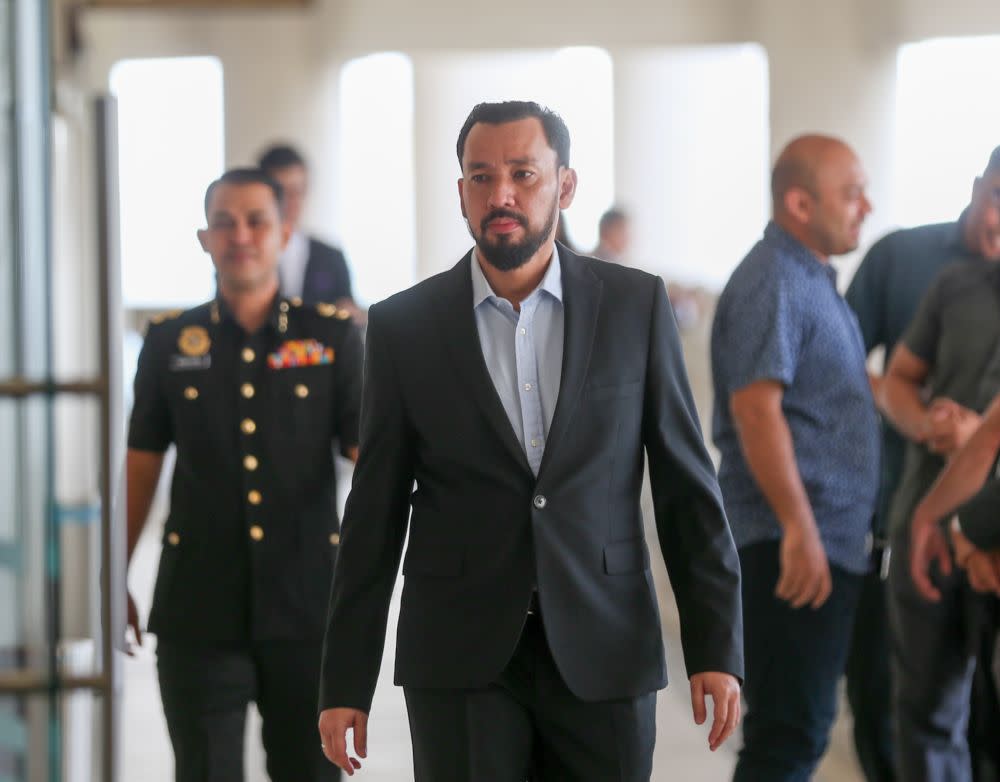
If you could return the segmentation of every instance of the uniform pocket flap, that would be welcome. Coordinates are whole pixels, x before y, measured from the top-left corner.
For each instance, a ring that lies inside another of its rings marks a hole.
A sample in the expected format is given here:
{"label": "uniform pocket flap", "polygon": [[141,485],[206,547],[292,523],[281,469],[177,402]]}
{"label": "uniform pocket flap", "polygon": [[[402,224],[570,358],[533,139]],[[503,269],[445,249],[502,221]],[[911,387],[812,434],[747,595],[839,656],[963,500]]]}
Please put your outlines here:
{"label": "uniform pocket flap", "polygon": [[638,538],[609,544],[604,548],[604,569],[607,574],[612,575],[640,572],[646,569],[649,564],[648,552],[643,539]]}

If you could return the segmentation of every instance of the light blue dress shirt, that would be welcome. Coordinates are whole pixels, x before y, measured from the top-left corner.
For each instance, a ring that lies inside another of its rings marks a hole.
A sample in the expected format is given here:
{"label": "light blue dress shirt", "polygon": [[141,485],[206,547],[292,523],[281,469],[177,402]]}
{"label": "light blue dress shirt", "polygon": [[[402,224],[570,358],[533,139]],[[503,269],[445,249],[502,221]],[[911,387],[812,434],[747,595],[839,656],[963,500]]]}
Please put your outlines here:
{"label": "light blue dress shirt", "polygon": [[562,299],[561,270],[558,253],[555,248],[549,267],[540,285],[521,303],[519,312],[515,310],[511,302],[496,295],[482,271],[477,252],[473,253],[471,268],[474,311],[480,344],[487,368],[508,418],[534,474],[538,474],[560,387],[564,336],[564,313]]}

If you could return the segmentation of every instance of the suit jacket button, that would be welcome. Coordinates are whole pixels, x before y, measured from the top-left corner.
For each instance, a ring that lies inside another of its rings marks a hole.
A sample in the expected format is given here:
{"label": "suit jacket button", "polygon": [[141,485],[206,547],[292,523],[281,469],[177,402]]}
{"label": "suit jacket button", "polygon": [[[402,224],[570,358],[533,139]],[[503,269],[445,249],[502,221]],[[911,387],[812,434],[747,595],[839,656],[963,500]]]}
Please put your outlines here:
{"label": "suit jacket button", "polygon": [[543,495],[536,495],[533,499],[533,504],[535,508],[540,510],[545,508],[547,504],[547,498]]}
{"label": "suit jacket button", "polygon": [[264,535],[263,528],[257,525],[255,525],[250,527],[249,532],[250,537],[255,541],[259,541],[263,539]]}
{"label": "suit jacket button", "polygon": [[180,537],[178,533],[174,532],[170,532],[167,537],[167,542],[173,546],[177,546],[180,542]]}
{"label": "suit jacket button", "polygon": [[340,535],[337,533],[331,533],[329,538],[331,545],[339,545],[340,541]]}

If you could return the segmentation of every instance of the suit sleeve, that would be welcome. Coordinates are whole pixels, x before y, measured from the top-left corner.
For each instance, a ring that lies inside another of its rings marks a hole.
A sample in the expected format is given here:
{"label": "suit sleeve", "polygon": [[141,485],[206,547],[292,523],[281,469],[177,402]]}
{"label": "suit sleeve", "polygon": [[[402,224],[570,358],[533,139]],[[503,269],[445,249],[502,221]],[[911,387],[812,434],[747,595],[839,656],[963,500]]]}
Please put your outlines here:
{"label": "suit sleeve", "polygon": [[958,510],[958,514],[963,534],[977,547],[985,550],[1000,549],[1000,479],[993,478],[968,502]]}
{"label": "suit sleeve", "polygon": [[707,451],[686,374],[677,329],[662,280],[657,280],[652,309],[648,364],[643,415],[643,436],[648,458],[653,502],[659,541],[680,614],[682,643],[688,675],[709,671],[727,672],[741,679],[744,675],[742,619],[739,561],[726,516],[713,464]]}
{"label": "suit sleeve", "polygon": [[409,515],[409,500],[414,478],[412,436],[391,355],[392,347],[383,329],[382,312],[376,307],[371,311],[367,336],[360,423],[360,453],[344,515],[339,553],[332,586],[323,650],[319,708],[348,707],[369,711],[383,653],[389,605],[402,551]]}

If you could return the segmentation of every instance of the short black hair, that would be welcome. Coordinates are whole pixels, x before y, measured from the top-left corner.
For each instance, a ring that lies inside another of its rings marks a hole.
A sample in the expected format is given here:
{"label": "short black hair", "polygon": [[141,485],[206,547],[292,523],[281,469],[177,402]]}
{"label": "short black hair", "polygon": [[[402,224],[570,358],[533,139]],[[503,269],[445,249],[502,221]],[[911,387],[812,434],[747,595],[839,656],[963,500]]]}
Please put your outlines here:
{"label": "short black hair", "polygon": [[549,145],[556,153],[558,166],[569,166],[570,150],[570,137],[568,129],[564,121],[557,113],[532,101],[506,101],[502,102],[485,102],[477,104],[472,110],[465,121],[459,134],[456,147],[458,159],[461,168],[467,136],[476,123],[501,124],[529,118],[536,118],[541,122]]}
{"label": "short black hair", "polygon": [[599,234],[602,234],[613,225],[628,219],[628,215],[622,208],[616,207],[612,207],[605,211],[600,217],[598,226]]}
{"label": "short black hair", "polygon": [[261,168],[237,168],[228,170],[210,184],[206,191],[204,201],[204,208],[207,219],[212,196],[218,186],[226,184],[239,186],[253,184],[263,184],[270,188],[274,195],[280,215],[284,216],[284,195],[282,186],[269,174]]}
{"label": "short black hair", "polygon": [[258,157],[258,167],[269,172],[294,166],[301,166],[308,169],[304,158],[293,146],[285,144],[277,144],[269,147]]}
{"label": "short black hair", "polygon": [[1000,146],[997,146],[992,152],[988,161],[986,168],[984,169],[983,176],[991,176],[1000,173]]}

